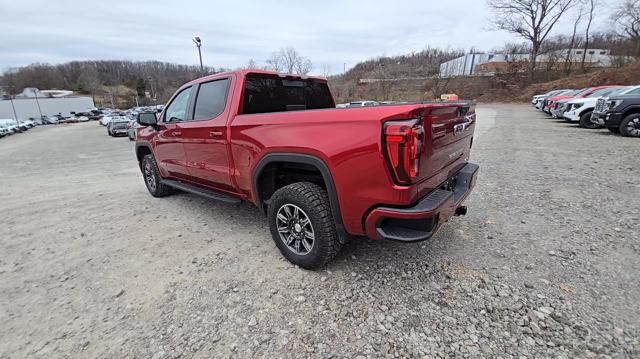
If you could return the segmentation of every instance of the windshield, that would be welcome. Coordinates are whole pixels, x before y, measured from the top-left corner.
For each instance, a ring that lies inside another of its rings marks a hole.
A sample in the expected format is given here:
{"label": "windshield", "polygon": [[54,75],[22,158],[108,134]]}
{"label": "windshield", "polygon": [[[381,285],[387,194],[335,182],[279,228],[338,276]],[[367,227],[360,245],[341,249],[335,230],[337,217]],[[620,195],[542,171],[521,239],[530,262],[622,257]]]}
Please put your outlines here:
{"label": "windshield", "polygon": [[608,94],[607,94],[608,96],[619,95],[625,94],[628,91],[634,88],[632,87],[634,86],[628,86],[624,87],[616,89]]}
{"label": "windshield", "polygon": [[587,91],[589,89],[587,88],[582,88],[584,89],[575,90],[572,92],[567,94],[567,96],[577,96]]}
{"label": "windshield", "polygon": [[616,90],[618,88],[606,88],[598,90],[597,90],[585,97],[590,98],[592,98],[599,97],[607,95],[612,92]]}

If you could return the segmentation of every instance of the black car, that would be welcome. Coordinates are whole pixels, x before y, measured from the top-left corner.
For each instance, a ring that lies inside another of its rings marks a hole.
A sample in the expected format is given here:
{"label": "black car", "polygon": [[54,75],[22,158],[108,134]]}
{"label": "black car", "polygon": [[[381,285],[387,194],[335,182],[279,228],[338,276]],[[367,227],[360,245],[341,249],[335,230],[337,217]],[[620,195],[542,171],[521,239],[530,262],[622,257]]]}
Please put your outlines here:
{"label": "black car", "polygon": [[640,137],[640,96],[636,95],[623,95],[609,98],[604,104],[598,103],[595,107],[604,107],[604,109],[599,109],[597,118],[591,118],[604,127],[615,133],[619,133],[624,136],[633,137]]}

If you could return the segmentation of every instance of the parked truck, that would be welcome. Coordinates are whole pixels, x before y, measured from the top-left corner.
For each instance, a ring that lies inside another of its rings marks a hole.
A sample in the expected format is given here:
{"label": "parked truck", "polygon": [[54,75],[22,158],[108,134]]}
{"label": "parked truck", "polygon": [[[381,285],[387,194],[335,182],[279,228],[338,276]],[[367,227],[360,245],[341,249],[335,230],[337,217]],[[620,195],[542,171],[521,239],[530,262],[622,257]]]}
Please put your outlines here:
{"label": "parked truck", "polygon": [[592,120],[601,126],[605,127],[611,132],[620,134],[627,137],[640,137],[640,95],[634,93],[630,94],[612,96],[599,102],[596,106]]}
{"label": "parked truck", "polygon": [[453,216],[467,213],[463,203],[475,184],[479,167],[469,162],[476,120],[475,104],[463,101],[405,104],[337,109],[325,79],[282,74],[257,70],[239,70],[208,76],[185,84],[176,92],[160,114],[139,113],[136,153],[147,189],[154,197],[162,197],[180,190],[231,203],[249,201],[267,215],[272,237],[284,257],[303,268],[319,268],[335,256],[349,237],[367,236],[372,239],[411,242],[429,239]]}

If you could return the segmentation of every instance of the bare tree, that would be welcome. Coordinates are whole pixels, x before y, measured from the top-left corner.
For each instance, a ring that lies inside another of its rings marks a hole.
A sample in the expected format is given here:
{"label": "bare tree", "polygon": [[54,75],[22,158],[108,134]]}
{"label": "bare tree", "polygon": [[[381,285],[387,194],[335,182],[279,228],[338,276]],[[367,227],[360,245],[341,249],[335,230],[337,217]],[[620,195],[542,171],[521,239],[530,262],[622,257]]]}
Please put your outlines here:
{"label": "bare tree", "polygon": [[283,69],[284,64],[282,58],[278,52],[273,52],[270,57],[266,60],[267,66],[270,69],[277,72],[281,72]]}
{"label": "bare tree", "polygon": [[617,7],[615,12],[612,16],[613,20],[619,28],[621,36],[629,40],[635,44],[635,55],[636,57],[640,56],[640,0],[626,0]]}
{"label": "bare tree", "polygon": [[328,64],[323,64],[321,68],[321,73],[322,73],[324,77],[328,78],[332,75],[331,66],[327,65]]}
{"label": "bare tree", "polygon": [[256,62],[252,59],[250,59],[247,64],[246,67],[246,68],[251,69],[258,69],[259,67]]}
{"label": "bare tree", "polygon": [[571,0],[488,0],[489,5],[495,14],[493,21],[494,26],[498,29],[513,33],[525,39],[531,43],[530,77],[533,78],[540,48],[558,21],[565,13],[571,4]]}
{"label": "bare tree", "polygon": [[580,5],[577,10],[577,14],[574,22],[573,29],[569,47],[566,52],[564,66],[564,70],[566,74],[570,74],[573,62],[573,59],[571,55],[574,48],[576,44],[577,29],[584,15],[584,4],[580,0]]}
{"label": "bare tree", "polygon": [[284,62],[285,68],[287,71],[287,73],[294,73],[295,68],[299,60],[299,55],[296,49],[292,47],[285,48],[281,48],[280,51],[281,56]]}
{"label": "bare tree", "polygon": [[590,35],[590,31],[593,19],[595,8],[597,4],[596,0],[588,0],[587,4],[588,4],[589,8],[587,26],[585,32],[585,36],[584,49],[581,62],[581,70],[586,73],[585,65],[588,47],[589,47]]}
{"label": "bare tree", "polygon": [[291,47],[286,48],[282,48],[277,52],[272,53],[271,57],[266,60],[268,67],[273,70],[278,72],[282,71],[293,74],[307,75],[313,69],[312,63],[310,60],[300,55],[295,48]]}
{"label": "bare tree", "polygon": [[295,65],[295,73],[299,74],[300,75],[307,75],[312,69],[313,68],[312,63],[309,59],[303,58],[297,61]]}

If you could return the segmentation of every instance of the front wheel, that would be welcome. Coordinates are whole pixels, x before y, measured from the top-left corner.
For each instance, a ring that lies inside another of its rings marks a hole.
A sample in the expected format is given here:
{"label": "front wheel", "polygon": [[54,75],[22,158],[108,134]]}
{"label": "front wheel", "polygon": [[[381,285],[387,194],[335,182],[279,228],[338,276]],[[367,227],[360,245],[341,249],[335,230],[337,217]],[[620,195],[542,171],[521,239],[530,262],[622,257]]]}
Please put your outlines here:
{"label": "front wheel", "polygon": [[600,128],[600,125],[591,120],[592,115],[592,111],[588,111],[581,116],[579,122],[579,127],[591,129],[595,129]]}
{"label": "front wheel", "polygon": [[162,179],[159,172],[156,162],[152,154],[147,154],[149,155],[144,156],[141,163],[141,168],[145,183],[146,186],[151,195],[155,197],[163,197],[169,195],[173,192],[173,188],[166,185],[162,183]]}
{"label": "front wheel", "polygon": [[271,198],[268,209],[268,216],[271,233],[276,245],[287,260],[305,269],[312,269],[321,268],[334,258],[343,245],[339,240],[334,221],[327,192],[318,185],[307,182],[299,182],[281,188],[275,192]]}
{"label": "front wheel", "polygon": [[624,118],[621,123],[619,129],[620,133],[624,136],[629,137],[640,137],[640,113],[632,114]]}

